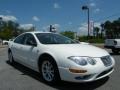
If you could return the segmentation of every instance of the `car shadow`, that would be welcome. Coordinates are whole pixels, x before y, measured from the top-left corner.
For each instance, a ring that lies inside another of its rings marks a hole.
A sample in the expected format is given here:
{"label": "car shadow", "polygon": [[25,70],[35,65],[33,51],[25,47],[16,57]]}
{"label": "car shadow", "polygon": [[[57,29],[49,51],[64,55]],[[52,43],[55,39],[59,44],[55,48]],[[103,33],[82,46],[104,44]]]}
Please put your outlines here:
{"label": "car shadow", "polygon": [[105,84],[109,79],[109,77],[107,77],[105,78],[97,81],[85,83],[75,83],[62,81],[62,83],[58,83],[60,84],[54,87],[60,90],[93,90]]}
{"label": "car shadow", "polygon": [[41,77],[40,79],[40,74],[37,72],[24,66],[23,65],[16,62],[14,63],[16,64],[10,64],[8,60],[7,59],[6,63],[16,69],[20,71],[21,72],[23,73],[20,75],[27,75],[39,81],[44,82],[42,79]]}
{"label": "car shadow", "polygon": [[109,77],[103,78],[103,79],[92,82],[86,83],[75,83],[69,82],[61,81],[58,83],[54,85],[45,83],[43,79],[41,78],[39,73],[32,70],[18,63],[16,63],[13,65],[10,64],[9,61],[6,61],[7,64],[12,66],[14,68],[20,71],[21,72],[23,73],[20,75],[27,75],[39,81],[40,82],[50,86],[50,87],[55,88],[59,90],[81,90],[79,89],[84,90],[93,90],[105,84],[109,79]]}

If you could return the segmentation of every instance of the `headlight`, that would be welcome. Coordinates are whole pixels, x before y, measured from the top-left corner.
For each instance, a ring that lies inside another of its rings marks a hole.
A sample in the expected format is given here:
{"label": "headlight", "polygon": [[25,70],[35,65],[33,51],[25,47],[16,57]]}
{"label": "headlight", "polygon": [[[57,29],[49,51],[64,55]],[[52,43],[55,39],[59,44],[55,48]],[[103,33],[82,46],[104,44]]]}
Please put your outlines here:
{"label": "headlight", "polygon": [[94,65],[96,64],[96,60],[92,58],[88,57],[87,60],[89,63],[89,64]]}
{"label": "headlight", "polygon": [[88,64],[95,65],[96,64],[96,60],[92,59],[94,58],[88,57],[82,57],[76,56],[72,56],[67,58],[75,62],[76,64],[84,66]]}

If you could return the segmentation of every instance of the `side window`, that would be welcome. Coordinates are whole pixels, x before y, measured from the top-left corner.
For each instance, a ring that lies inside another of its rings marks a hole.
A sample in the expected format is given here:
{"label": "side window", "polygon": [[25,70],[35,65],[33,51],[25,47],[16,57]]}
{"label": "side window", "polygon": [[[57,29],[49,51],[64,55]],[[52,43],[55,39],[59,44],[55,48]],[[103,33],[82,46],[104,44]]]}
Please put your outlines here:
{"label": "side window", "polygon": [[14,43],[23,44],[24,37],[25,35],[24,34],[19,36],[14,40]]}
{"label": "side window", "polygon": [[33,35],[31,34],[26,34],[25,36],[24,45],[29,45],[29,42],[31,42],[35,44],[36,44],[36,41]]}

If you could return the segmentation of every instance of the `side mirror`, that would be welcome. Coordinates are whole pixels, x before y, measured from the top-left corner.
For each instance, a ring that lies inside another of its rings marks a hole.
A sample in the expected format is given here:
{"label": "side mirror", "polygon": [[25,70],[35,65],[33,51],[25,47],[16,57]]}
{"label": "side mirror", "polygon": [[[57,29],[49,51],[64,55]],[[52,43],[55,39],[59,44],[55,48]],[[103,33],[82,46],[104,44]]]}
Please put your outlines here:
{"label": "side mirror", "polygon": [[36,43],[31,40],[29,40],[28,42],[27,40],[27,45],[36,46],[37,46],[37,43]]}

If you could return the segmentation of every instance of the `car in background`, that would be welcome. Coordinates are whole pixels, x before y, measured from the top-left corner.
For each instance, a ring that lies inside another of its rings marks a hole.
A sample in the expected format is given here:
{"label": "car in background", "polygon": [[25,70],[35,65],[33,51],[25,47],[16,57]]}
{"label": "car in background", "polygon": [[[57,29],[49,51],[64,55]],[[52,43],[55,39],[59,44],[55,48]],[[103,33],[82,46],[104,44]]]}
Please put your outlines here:
{"label": "car in background", "polygon": [[115,62],[112,56],[106,51],[97,47],[87,44],[84,43],[84,44],[77,42],[67,37],[63,36],[62,35],[48,32],[28,32],[24,33],[15,38],[14,41],[9,43],[8,49],[8,53],[9,61],[11,64],[16,64],[13,62],[18,62],[40,73],[43,79],[44,80],[48,83],[54,83],[57,81],[62,80],[72,82],[89,82],[101,79],[108,76],[109,75],[114,71],[114,68]]}
{"label": "car in background", "polygon": [[104,47],[112,50],[113,53],[119,53],[120,49],[120,39],[118,38],[114,39],[116,38],[111,38],[113,39],[105,39],[105,42]]}
{"label": "car in background", "polygon": [[9,39],[9,41],[13,41],[15,39]]}
{"label": "car in background", "polygon": [[2,43],[4,45],[8,45],[9,41],[5,40],[3,40]]}

